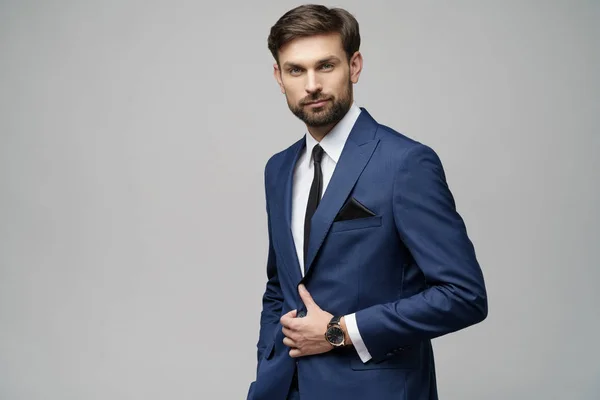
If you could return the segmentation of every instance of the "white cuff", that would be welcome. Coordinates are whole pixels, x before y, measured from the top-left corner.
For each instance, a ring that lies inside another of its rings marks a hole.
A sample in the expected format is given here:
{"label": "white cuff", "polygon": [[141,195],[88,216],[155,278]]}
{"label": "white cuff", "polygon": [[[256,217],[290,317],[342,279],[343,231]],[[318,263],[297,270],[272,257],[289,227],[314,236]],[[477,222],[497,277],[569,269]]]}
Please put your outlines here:
{"label": "white cuff", "polygon": [[353,314],[345,315],[344,319],[348,334],[351,340],[353,345],[357,352],[362,362],[365,363],[372,358],[361,337],[356,320],[354,312]]}

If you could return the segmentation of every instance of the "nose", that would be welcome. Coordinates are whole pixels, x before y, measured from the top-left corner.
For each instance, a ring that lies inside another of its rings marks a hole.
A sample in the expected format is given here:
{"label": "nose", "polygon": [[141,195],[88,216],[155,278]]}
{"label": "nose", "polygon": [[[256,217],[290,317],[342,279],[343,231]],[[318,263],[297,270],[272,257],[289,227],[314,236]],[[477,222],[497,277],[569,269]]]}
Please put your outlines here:
{"label": "nose", "polygon": [[310,94],[317,93],[321,91],[322,90],[322,86],[317,77],[316,73],[313,71],[309,71],[306,76],[307,76],[305,88],[306,92]]}

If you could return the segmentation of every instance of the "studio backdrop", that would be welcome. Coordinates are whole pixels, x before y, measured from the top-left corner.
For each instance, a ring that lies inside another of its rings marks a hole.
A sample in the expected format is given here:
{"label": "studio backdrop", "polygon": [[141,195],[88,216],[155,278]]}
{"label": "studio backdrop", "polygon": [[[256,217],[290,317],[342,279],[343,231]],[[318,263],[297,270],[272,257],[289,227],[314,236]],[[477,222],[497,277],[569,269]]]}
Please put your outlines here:
{"label": "studio backdrop", "polygon": [[[131,0],[79,1],[0,0],[0,400],[87,400],[244,399],[250,382],[255,378],[260,301],[266,280],[267,235],[263,175],[266,160],[306,134],[304,125],[292,115],[272,75],[273,60],[265,44],[270,28],[284,12],[302,3],[292,1],[145,1]],[[599,1],[376,1],[341,0],[324,4],[348,9],[360,22],[364,67],[354,97],[376,120],[434,148],[443,162],[450,187],[476,250],[489,292],[489,316],[483,323],[433,341],[441,400],[559,399],[591,400],[600,398],[600,290],[600,190],[600,24]]]}

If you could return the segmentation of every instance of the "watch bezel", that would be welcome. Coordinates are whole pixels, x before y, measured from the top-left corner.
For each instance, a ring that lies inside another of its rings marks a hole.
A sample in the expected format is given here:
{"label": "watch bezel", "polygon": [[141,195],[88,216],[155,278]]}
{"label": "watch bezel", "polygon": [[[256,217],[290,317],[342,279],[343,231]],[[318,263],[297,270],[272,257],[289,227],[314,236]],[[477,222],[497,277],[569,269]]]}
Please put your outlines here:
{"label": "watch bezel", "polygon": [[[335,347],[340,347],[344,345],[345,341],[345,335],[343,330],[339,324],[329,325],[325,333],[325,339],[326,339],[328,343]],[[339,343],[335,343],[330,339],[332,336],[341,338]],[[334,335],[333,331],[338,331]]]}

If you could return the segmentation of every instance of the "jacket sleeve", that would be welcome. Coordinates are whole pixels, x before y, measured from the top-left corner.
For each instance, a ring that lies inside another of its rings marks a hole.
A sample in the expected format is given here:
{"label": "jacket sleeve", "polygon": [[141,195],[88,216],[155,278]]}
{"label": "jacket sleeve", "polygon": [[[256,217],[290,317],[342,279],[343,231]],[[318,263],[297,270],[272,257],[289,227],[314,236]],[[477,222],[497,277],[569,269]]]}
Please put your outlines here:
{"label": "jacket sleeve", "polygon": [[271,227],[271,218],[269,209],[268,188],[268,163],[265,172],[265,188],[268,229],[268,241],[269,245],[266,270],[267,274],[267,279],[266,288],[262,298],[262,309],[260,317],[260,324],[259,339],[257,345],[257,359],[258,363],[262,359],[263,353],[269,344],[273,341],[276,327],[278,326],[281,315],[283,297],[277,272],[277,264],[276,255],[273,247]]}
{"label": "jacket sleeve", "polygon": [[356,322],[364,342],[375,361],[405,346],[426,339],[434,338],[466,327],[481,321],[487,317],[487,296],[482,273],[463,221],[455,209],[455,202],[447,184],[441,161],[433,150],[420,143],[409,149],[402,159],[394,180],[393,197],[394,220],[399,235],[425,276],[427,286],[425,290],[410,297],[385,304],[379,304],[356,312]]}

